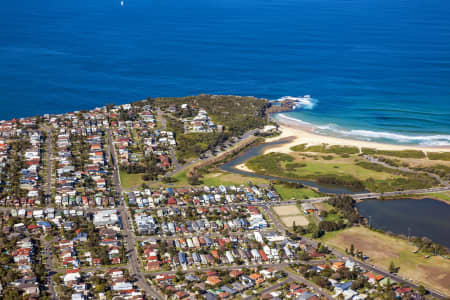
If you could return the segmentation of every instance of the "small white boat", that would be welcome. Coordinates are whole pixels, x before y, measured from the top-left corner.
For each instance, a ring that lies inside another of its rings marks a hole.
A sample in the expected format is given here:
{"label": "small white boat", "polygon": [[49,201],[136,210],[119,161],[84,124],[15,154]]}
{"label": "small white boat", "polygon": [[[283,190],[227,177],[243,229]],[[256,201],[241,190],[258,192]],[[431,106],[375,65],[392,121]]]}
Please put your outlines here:
{"label": "small white boat", "polygon": [[124,5],[124,1],[121,1],[121,5],[123,8]]}

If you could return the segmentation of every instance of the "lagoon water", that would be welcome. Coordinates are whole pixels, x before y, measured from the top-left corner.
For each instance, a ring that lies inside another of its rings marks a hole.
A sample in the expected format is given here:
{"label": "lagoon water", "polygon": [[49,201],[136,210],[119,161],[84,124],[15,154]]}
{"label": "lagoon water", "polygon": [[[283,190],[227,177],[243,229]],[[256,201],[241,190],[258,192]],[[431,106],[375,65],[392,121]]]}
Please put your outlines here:
{"label": "lagoon water", "polygon": [[333,134],[400,143],[433,144],[450,144],[450,1],[434,0],[242,0],[125,0],[122,7],[119,0],[49,0],[37,1],[15,0],[2,3],[0,14],[0,120],[49,112],[56,113],[95,107],[107,103],[124,103],[150,96],[181,96],[205,93],[251,95],[273,99],[285,96],[300,96],[310,93],[317,103],[288,115],[322,126],[321,131]]}
{"label": "lagoon water", "polygon": [[427,237],[436,242],[446,246],[450,248],[450,206],[446,203],[433,199],[426,198],[418,200],[414,199],[386,200],[387,201],[375,200],[369,200],[357,204],[358,210],[363,217],[368,218],[371,216],[371,222],[374,227],[386,231],[390,231],[399,234],[407,235],[409,229],[412,236]]}

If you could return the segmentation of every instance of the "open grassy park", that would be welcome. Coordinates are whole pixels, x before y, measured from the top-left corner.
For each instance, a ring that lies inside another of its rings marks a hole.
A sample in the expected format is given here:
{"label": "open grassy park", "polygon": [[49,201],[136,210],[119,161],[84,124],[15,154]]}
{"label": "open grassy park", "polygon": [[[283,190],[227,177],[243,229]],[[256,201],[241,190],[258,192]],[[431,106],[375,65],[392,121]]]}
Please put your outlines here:
{"label": "open grassy park", "polygon": [[212,172],[204,175],[203,180],[204,184],[210,186],[226,185],[224,186],[237,185],[246,184],[250,181],[254,184],[268,184],[269,182],[268,180],[260,178],[249,177],[237,174],[220,171],[215,171],[217,172]]}
{"label": "open grassy park", "polygon": [[[260,178],[249,177],[233,173],[230,173],[218,170],[214,170],[213,172],[204,174],[201,179],[204,185],[213,186],[217,186],[222,185],[226,186],[246,184],[251,181],[254,184],[269,184],[268,180]],[[129,174],[121,170],[120,176],[122,187],[126,190],[137,188],[140,188],[144,183],[153,188],[164,186],[167,186],[167,183],[155,181],[144,181],[142,177],[144,174]],[[187,174],[189,170],[184,170],[172,176],[175,180],[170,186],[177,187],[185,187],[190,185]],[[313,191],[305,188],[298,191],[299,192],[291,191],[287,192],[289,195],[296,195],[302,199],[309,197],[313,197],[319,195]],[[285,189],[282,189],[283,192]]]}
{"label": "open grassy park", "polygon": [[375,192],[381,192],[422,188],[428,188],[439,184],[434,178],[422,173],[404,172],[399,170],[386,167],[366,160],[354,151],[353,147],[340,147],[336,146],[325,149],[323,145],[319,146],[304,148],[303,144],[292,148],[293,152],[288,153],[279,153],[273,152],[255,157],[246,162],[246,167],[257,173],[267,175],[273,175],[286,178],[311,180],[326,184],[333,184],[350,187],[356,190],[362,190],[366,189]]}
{"label": "open grassy park", "polygon": [[288,184],[279,183],[281,184],[275,184],[274,187],[275,191],[279,194],[282,200],[289,200],[294,199],[299,200],[312,198],[316,198],[321,196],[321,194],[312,189],[304,187],[297,187],[291,186]]}
{"label": "open grassy park", "polygon": [[425,196],[439,200],[444,201],[450,202],[450,193],[448,190],[447,192],[443,192],[437,193],[428,194]]}
{"label": "open grassy park", "polygon": [[321,239],[329,245],[343,251],[350,248],[352,243],[356,249],[360,250],[369,257],[368,262],[384,269],[388,270],[390,262],[393,261],[395,265],[400,267],[399,275],[403,277],[410,278],[416,282],[418,282],[442,292],[446,294],[450,294],[450,260],[436,255],[426,259],[424,253],[412,253],[418,248],[405,240],[370,230],[364,227],[353,227],[340,231],[326,233]]}
{"label": "open grassy park", "polygon": [[142,177],[144,175],[142,174],[128,174],[128,173],[124,171],[120,171],[120,176],[121,184],[124,189],[138,188],[139,187],[145,182]]}
{"label": "open grassy park", "polygon": [[[272,171],[272,168],[282,167],[279,171],[288,174],[296,175],[305,178],[314,178],[320,175],[326,175],[330,174],[339,175],[350,175],[361,180],[364,180],[370,178],[383,180],[396,177],[395,175],[385,172],[379,172],[362,167],[356,164],[362,159],[360,158],[351,156],[346,158],[334,155],[307,155],[300,153],[284,154],[271,153],[251,159],[246,165],[253,170],[268,170]],[[265,160],[265,163],[260,163]]]}

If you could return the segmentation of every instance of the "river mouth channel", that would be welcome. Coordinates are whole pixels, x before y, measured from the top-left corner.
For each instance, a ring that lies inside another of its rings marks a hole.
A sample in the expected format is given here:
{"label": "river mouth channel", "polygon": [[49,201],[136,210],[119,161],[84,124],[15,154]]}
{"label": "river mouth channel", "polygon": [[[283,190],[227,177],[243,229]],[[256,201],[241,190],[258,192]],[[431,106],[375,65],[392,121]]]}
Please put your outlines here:
{"label": "river mouth channel", "polygon": [[267,175],[263,175],[238,169],[235,167],[244,163],[248,160],[263,153],[266,148],[270,148],[272,146],[281,144],[289,142],[289,139],[283,139],[275,142],[261,144],[250,148],[245,151],[241,154],[235,158],[221,166],[220,169],[227,172],[234,173],[250,177],[261,178],[272,180],[276,180],[288,182],[293,182],[302,184],[309,187],[317,189],[320,192],[328,194],[353,194],[358,193],[365,192],[367,191],[358,191],[352,190],[346,187],[337,185],[333,185],[319,184],[316,182],[306,180],[288,179],[275,176]]}

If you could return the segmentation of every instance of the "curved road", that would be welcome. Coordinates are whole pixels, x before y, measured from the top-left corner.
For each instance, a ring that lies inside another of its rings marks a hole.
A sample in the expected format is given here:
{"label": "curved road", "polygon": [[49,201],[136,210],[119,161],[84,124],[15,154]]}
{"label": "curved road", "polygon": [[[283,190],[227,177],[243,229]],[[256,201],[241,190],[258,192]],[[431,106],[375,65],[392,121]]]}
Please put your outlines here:
{"label": "curved road", "polygon": [[415,170],[405,167],[399,167],[393,166],[374,157],[369,155],[363,155],[363,159],[364,158],[369,161],[369,162],[378,164],[384,167],[410,173],[417,173],[417,172],[426,174],[431,177],[435,178],[436,180],[440,182],[441,185],[448,187],[450,187],[450,183],[444,180],[438,175],[437,174],[424,171],[419,171]]}

